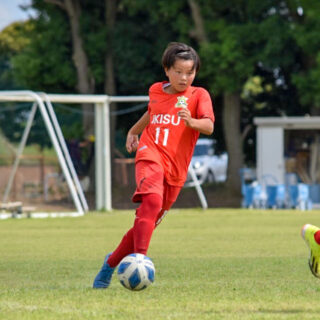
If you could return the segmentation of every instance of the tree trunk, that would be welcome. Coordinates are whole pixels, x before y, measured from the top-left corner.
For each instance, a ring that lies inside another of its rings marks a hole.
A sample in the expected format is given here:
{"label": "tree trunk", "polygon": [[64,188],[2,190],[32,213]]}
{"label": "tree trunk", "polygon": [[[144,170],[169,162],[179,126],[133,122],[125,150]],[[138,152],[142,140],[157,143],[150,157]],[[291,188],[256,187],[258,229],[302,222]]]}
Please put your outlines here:
{"label": "tree trunk", "polygon": [[227,185],[228,189],[236,193],[236,194],[240,194],[241,190],[241,185],[239,171],[243,165],[243,151],[240,124],[241,108],[240,97],[240,93],[224,93],[223,98],[223,123],[224,133],[228,155],[228,174]]}
{"label": "tree trunk", "polygon": [[113,54],[113,40],[114,28],[116,20],[117,6],[117,0],[105,0],[105,10],[106,10],[105,14],[107,30],[108,35],[107,38],[107,46],[108,46],[105,58],[105,93],[109,95],[115,95],[116,91],[114,71]]}
{"label": "tree trunk", "polygon": [[[77,89],[79,93],[84,94],[94,94],[94,79],[91,73],[90,69],[87,55],[84,49],[83,42],[81,35],[80,25],[81,7],[79,0],[64,0],[66,11],[68,15],[70,23],[72,39],[73,55],[73,59],[75,66],[77,74]],[[83,116],[83,129],[86,136],[94,133],[94,108],[92,104],[83,104],[82,109],[84,113]]]}
{"label": "tree trunk", "polygon": [[[65,10],[68,16],[71,30],[72,44],[73,54],[72,58],[77,72],[77,91],[82,94],[93,94],[95,83],[89,65],[89,61],[83,45],[83,40],[81,34],[80,22],[81,12],[81,7],[80,0],[44,0],[48,3],[56,5]],[[86,139],[90,135],[94,135],[94,108],[93,104],[89,104],[82,104],[83,115],[82,120],[83,131]],[[95,170],[94,161],[92,161],[89,166],[88,170],[89,170],[88,174],[90,178],[90,183],[89,192],[94,191],[95,181]]]}
{"label": "tree trunk", "polygon": [[208,43],[208,40],[204,25],[203,19],[201,14],[201,10],[198,4],[195,0],[188,0],[189,8],[190,6],[192,16],[195,26],[195,30],[191,30],[191,36],[195,38],[200,44],[207,43]]}
{"label": "tree trunk", "polygon": [[[227,188],[236,195],[240,195],[241,189],[241,183],[239,173],[240,168],[243,166],[243,158],[242,137],[240,127],[240,116],[241,112],[240,95],[239,93],[223,93],[224,100],[223,107],[223,126],[229,160],[228,163],[228,169]],[[195,25],[195,29],[191,31],[191,36],[197,40],[199,44],[205,44],[209,42],[205,28],[203,18],[201,14],[201,9],[195,0],[188,0],[188,2],[193,20]]]}
{"label": "tree trunk", "polygon": [[[107,31],[107,49],[105,57],[105,94],[112,96],[116,95],[116,90],[114,68],[113,49],[114,27],[116,22],[117,4],[117,0],[105,0],[105,15]],[[110,120],[111,153],[112,160],[114,158],[115,142],[116,124],[116,120],[117,120],[116,116],[112,116]],[[115,103],[111,103],[111,111],[117,111],[117,106]]]}
{"label": "tree trunk", "polygon": [[[94,93],[94,88],[95,84],[94,79],[91,73],[89,65],[88,58],[83,46],[83,41],[81,35],[80,21],[81,11],[81,5],[79,0],[45,0],[45,2],[50,3],[59,7],[67,13],[69,20],[71,31],[73,54],[73,59],[77,74],[77,89],[79,93],[84,94],[90,94]],[[92,104],[82,104],[83,116],[83,127],[85,135],[93,134],[94,130],[94,116],[93,114],[94,108]]]}

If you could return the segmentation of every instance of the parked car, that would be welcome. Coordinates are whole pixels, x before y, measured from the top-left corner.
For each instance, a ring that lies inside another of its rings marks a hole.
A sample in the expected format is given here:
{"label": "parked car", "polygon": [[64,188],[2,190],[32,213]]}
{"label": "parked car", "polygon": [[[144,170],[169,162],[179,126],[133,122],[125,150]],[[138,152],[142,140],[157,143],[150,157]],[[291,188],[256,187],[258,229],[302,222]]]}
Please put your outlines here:
{"label": "parked car", "polygon": [[[198,139],[190,165],[194,170],[198,179],[200,184],[206,182],[210,183],[219,182],[223,182],[227,179],[227,174],[228,156],[226,152],[216,156],[214,147],[215,143],[215,140],[204,138],[200,138],[202,139]],[[189,171],[185,186],[188,187],[194,186],[195,184],[191,177],[190,173]]]}

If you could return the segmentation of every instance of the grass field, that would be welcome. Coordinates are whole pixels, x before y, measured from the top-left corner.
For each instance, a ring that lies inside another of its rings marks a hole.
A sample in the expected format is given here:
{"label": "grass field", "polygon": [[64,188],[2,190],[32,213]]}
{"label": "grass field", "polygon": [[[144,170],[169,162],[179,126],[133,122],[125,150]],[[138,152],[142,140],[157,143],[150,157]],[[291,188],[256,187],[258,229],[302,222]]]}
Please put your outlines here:
{"label": "grass field", "polygon": [[320,319],[320,281],[312,276],[307,266],[308,250],[300,235],[300,227],[306,223],[320,225],[320,211],[301,212],[297,211],[265,211],[223,209],[219,210],[172,210],[154,235],[148,255],[153,259],[156,269],[156,282],[143,292],[131,292],[122,287],[115,276],[108,290],[91,290],[93,279],[100,267],[106,252],[113,249],[132,222],[134,213],[127,211],[118,211],[106,214],[93,213],[80,218],[0,220],[0,319],[153,319]]}

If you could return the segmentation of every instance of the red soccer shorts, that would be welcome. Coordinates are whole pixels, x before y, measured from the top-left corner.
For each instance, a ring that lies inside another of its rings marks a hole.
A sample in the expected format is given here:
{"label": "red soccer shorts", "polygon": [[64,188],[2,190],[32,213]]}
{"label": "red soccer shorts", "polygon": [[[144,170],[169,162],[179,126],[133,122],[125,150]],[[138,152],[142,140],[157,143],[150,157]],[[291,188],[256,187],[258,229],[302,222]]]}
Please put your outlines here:
{"label": "red soccer shorts", "polygon": [[156,225],[158,225],[164,217],[176,200],[179,194],[182,187],[169,185],[166,181],[164,177],[164,173],[163,169],[161,165],[155,162],[143,160],[141,160],[136,163],[135,169],[136,177],[136,184],[137,186],[134,194],[132,198],[132,202],[141,202],[143,194],[147,194],[154,193],[159,194],[162,198],[162,208],[156,220]]}

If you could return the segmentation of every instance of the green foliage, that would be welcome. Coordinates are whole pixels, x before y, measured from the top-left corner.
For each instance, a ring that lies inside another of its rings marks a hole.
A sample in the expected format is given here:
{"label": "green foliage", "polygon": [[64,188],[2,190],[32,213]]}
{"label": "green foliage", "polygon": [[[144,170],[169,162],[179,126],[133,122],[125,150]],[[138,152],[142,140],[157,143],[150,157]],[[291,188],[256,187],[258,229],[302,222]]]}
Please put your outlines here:
{"label": "green foliage", "polygon": [[34,25],[29,21],[27,22],[16,22],[11,24],[1,31],[0,36],[0,46],[1,54],[6,54],[11,57],[15,53],[21,52],[25,46],[30,43],[30,39],[23,36],[27,33],[31,31]]}
{"label": "green foliage", "polygon": [[296,64],[297,52],[298,51],[292,35],[291,24],[288,15],[283,15],[279,12],[275,12],[274,14],[270,14],[267,18],[261,21],[259,28],[260,36],[263,42],[263,46],[261,52],[260,61],[262,61],[265,67],[269,69],[280,68],[284,73],[288,68],[292,68]]}
{"label": "green foliage", "polygon": [[[15,88],[22,89],[29,89],[37,91],[56,92],[74,92],[75,80],[75,71],[71,57],[71,47],[70,36],[67,22],[64,15],[54,7],[48,6],[39,1],[39,10],[44,8],[48,11],[41,11],[37,19],[28,21],[24,23],[13,24],[0,33],[0,68],[3,66],[4,72],[0,74],[0,87],[6,90]],[[0,122],[2,131],[9,141],[16,143],[20,142],[32,104],[26,104],[23,108],[21,104],[3,104],[2,102],[0,112]],[[42,148],[51,147],[52,144],[42,117],[38,110],[27,143],[32,144],[36,143]],[[77,123],[73,116],[73,120],[64,122],[64,131],[67,136],[74,133],[75,137],[82,135],[81,120]],[[1,64],[2,58],[5,64]]]}
{"label": "green foliage", "polygon": [[154,234],[148,254],[154,261],[156,272],[155,283],[143,292],[132,292],[123,288],[115,275],[108,290],[92,290],[92,282],[102,263],[105,254],[116,246],[125,232],[133,224],[134,212],[116,211],[109,214],[94,213],[79,218],[45,219],[13,219],[1,221],[0,229],[2,245],[0,249],[1,259],[0,265],[1,319],[79,319],[97,320],[102,319],[182,319],[218,319],[316,319],[319,311],[319,281],[311,275],[307,263],[309,253],[305,244],[299,235],[300,227],[307,222],[313,223],[320,220],[320,211],[305,212],[276,210],[266,211],[223,209],[214,210],[175,210],[170,212]]}
{"label": "green foliage", "polygon": [[297,87],[300,93],[300,100],[301,104],[305,105],[310,106],[320,107],[320,90],[319,92],[320,84],[320,55],[319,52],[316,56],[316,59],[313,68],[304,70],[299,73],[293,75],[293,82]]}
{"label": "green foliage", "polygon": [[84,47],[89,59],[90,68],[96,83],[96,92],[103,92],[104,88],[105,74],[105,55],[108,49],[112,50],[112,46],[108,43],[107,39],[109,30],[107,30],[105,19],[105,10],[103,2],[99,0],[89,1],[82,1],[82,11],[83,13],[80,18],[81,28],[81,34],[84,40]]}
{"label": "green foliage", "polygon": [[12,62],[15,76],[17,81],[24,88],[37,91],[56,92],[72,92],[75,85],[75,72],[71,57],[71,48],[70,35],[67,22],[64,15],[58,10],[50,10],[50,19],[44,12],[38,16],[40,17],[32,22],[34,25],[31,31],[26,35],[30,40],[29,45],[26,46],[22,52],[12,58]]}
{"label": "green foliage", "polygon": [[0,32],[0,90],[7,90],[20,88],[14,78],[12,71],[12,64],[11,60],[13,56],[14,56],[23,50],[30,42],[28,38],[24,36],[27,33],[32,29],[32,23],[28,22],[24,23],[18,22],[10,25]]}
{"label": "green foliage", "polygon": [[295,50],[290,50],[285,56],[283,53],[294,44],[292,40],[288,17],[281,11],[280,4],[276,1],[247,1],[243,2],[235,1],[231,3],[216,3],[216,10],[203,10],[206,20],[206,26],[210,41],[202,45],[200,53],[206,67],[201,76],[210,80],[209,84],[214,92],[241,92],[246,81],[256,73],[259,68],[270,69],[287,67],[295,62]]}
{"label": "green foliage", "polygon": [[149,87],[153,82],[164,80],[165,76],[161,64],[161,56],[169,41],[176,41],[188,32],[189,27],[185,21],[187,17],[185,13],[186,3],[180,0],[171,2],[169,7],[167,2],[157,0],[155,1],[140,1],[136,2],[128,1],[123,1],[123,6],[121,12],[119,12],[114,38],[114,46],[116,73],[119,88],[118,92],[125,95],[132,94],[146,94]]}
{"label": "green foliage", "polygon": [[217,93],[228,92],[235,92],[241,90],[243,84],[253,72],[254,66],[248,59],[243,49],[240,45],[240,34],[236,34],[237,27],[223,27],[218,36],[218,39],[214,42],[202,45],[200,53],[205,67],[204,71],[202,71],[201,75],[211,80],[209,84],[212,91]]}
{"label": "green foliage", "polygon": [[[116,91],[118,95],[130,95],[147,94],[148,88],[153,82],[165,79],[161,64],[161,55],[169,41],[183,41],[193,46],[199,51],[202,61],[202,67],[195,84],[205,86],[215,97],[217,119],[219,118],[220,98],[223,93],[244,92],[246,84],[256,77],[260,78],[263,90],[258,93],[248,92],[242,95],[242,127],[252,122],[253,116],[278,115],[302,115],[320,105],[320,57],[318,52],[320,39],[320,6],[318,1],[306,0],[295,1],[259,0],[238,1],[202,0],[197,1],[200,8],[208,41],[200,44],[195,36],[194,23],[188,1],[178,0],[168,2],[161,0],[150,1],[146,0],[135,1],[123,0],[117,2],[117,15],[114,30],[108,30],[105,19],[105,2],[98,0],[81,0],[81,33],[94,80],[96,93],[104,93],[105,83],[105,56],[109,49],[113,51],[116,82]],[[77,76],[72,57],[72,45],[69,22],[66,12],[57,6],[41,0],[33,0],[30,5],[37,13],[36,17],[25,23],[13,24],[0,33],[0,89],[9,89],[18,88],[49,92],[70,93],[76,91]],[[141,115],[143,111],[123,116],[117,119],[118,134],[123,134]],[[80,122],[71,129],[66,123],[66,134],[81,136]],[[24,116],[18,113],[16,122],[13,117],[8,121],[21,123]],[[219,141],[224,138],[218,128],[215,134]],[[17,132],[13,129],[12,138]],[[120,104],[119,108],[128,106]]]}
{"label": "green foliage", "polygon": [[[155,47],[152,41],[154,34],[157,30],[157,26],[149,24],[143,16],[139,25],[135,25],[134,21],[129,19],[121,22],[115,33],[115,38],[118,39],[114,44],[115,62],[115,67],[117,78],[119,85],[118,90],[119,94],[127,95],[146,94],[149,86],[156,80],[160,80],[159,74],[160,76],[162,74],[160,62],[161,60],[161,52],[159,45]],[[139,38],[139,45],[132,46],[132,39]]]}
{"label": "green foliage", "polygon": [[300,98],[300,102],[304,105],[320,108],[320,60],[319,48],[320,36],[320,23],[319,19],[320,11],[320,6],[318,2],[305,0],[300,2],[303,9],[303,16],[299,17],[295,20],[293,34],[294,37],[299,50],[300,59],[300,63],[297,67],[296,71],[293,75],[293,83],[298,87]]}

